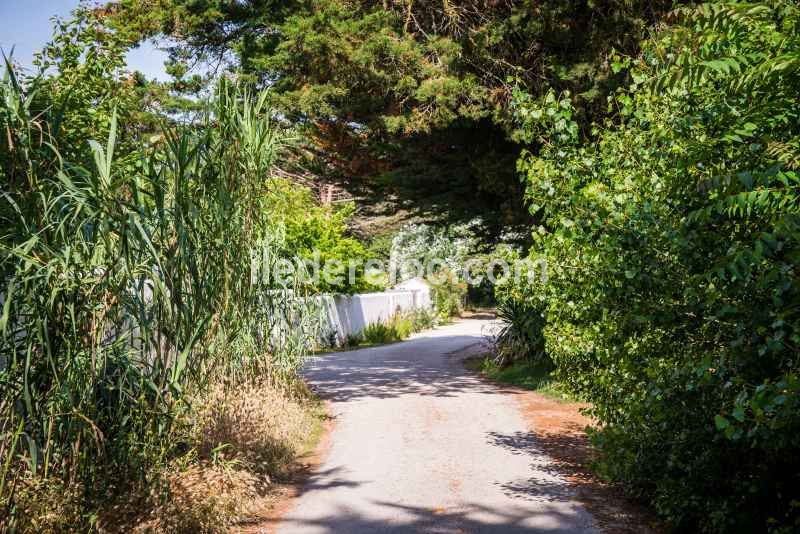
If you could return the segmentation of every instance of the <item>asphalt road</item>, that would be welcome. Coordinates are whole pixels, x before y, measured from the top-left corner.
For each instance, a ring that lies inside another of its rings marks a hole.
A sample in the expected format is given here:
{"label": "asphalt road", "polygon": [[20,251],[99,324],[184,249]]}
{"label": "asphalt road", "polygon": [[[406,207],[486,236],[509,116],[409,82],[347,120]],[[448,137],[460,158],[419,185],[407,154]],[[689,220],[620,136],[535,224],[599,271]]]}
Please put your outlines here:
{"label": "asphalt road", "polygon": [[277,529],[281,533],[472,533],[517,533],[521,532],[566,533],[596,532],[590,515],[574,499],[572,491],[538,448],[512,398],[465,370],[460,361],[466,354],[479,351],[485,334],[494,327],[490,321],[472,319],[420,334],[405,342],[374,348],[326,355],[314,360],[307,369],[307,378],[318,393],[330,400],[335,423],[329,452]]}

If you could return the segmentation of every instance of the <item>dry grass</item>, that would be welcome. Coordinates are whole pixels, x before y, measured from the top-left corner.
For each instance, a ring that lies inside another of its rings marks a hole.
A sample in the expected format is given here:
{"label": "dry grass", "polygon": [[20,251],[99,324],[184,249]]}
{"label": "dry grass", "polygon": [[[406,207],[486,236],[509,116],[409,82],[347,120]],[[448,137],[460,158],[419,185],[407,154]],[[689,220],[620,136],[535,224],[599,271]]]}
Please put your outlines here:
{"label": "dry grass", "polygon": [[265,383],[233,388],[215,386],[195,404],[195,417],[194,432],[199,457],[211,461],[236,462],[249,471],[269,477],[281,474],[282,469],[300,452],[318,424],[311,412],[314,404],[307,395],[288,386]]}
{"label": "dry grass", "polygon": [[191,453],[177,460],[159,476],[160,483],[145,493],[131,492],[126,499],[100,513],[98,529],[104,532],[204,533],[226,532],[235,524],[257,516],[272,502],[273,481],[282,477],[298,457],[317,441],[322,427],[322,408],[301,382],[281,385],[269,382],[233,387],[216,385],[194,399],[192,414],[185,427],[194,446]]}
{"label": "dry grass", "polygon": [[[190,417],[181,425],[180,438],[193,444],[192,451],[151,475],[157,482],[147,488],[128,487],[123,491],[115,489],[126,485],[125,481],[109,480],[103,489],[111,493],[124,493],[123,497],[102,506],[95,523],[100,532],[212,533],[227,531],[236,524],[260,516],[272,503],[280,480],[289,473],[297,458],[314,446],[321,435],[323,414],[322,406],[300,381],[282,384],[265,381],[260,383],[228,387],[218,384],[194,398]],[[16,526],[22,531],[51,533],[78,530],[86,523],[86,502],[78,485],[69,486],[51,477],[47,479],[23,480],[19,482],[17,506],[22,523]],[[0,532],[5,530],[0,519]]]}
{"label": "dry grass", "polygon": [[260,493],[264,491],[259,477],[248,471],[225,466],[199,463],[186,468],[172,471],[164,477],[164,495],[154,492],[146,513],[134,514],[135,519],[132,524],[105,524],[103,530],[111,532],[116,531],[176,533],[187,532],[208,533],[225,532],[238,518],[247,514]]}
{"label": "dry grass", "polygon": [[[65,485],[57,479],[23,479],[18,481],[16,505],[19,522],[13,527],[20,532],[34,532],[46,534],[78,530],[82,522],[82,490],[76,484],[71,487]],[[8,527],[5,522],[9,518],[3,517],[4,511],[0,509],[0,532],[5,532]]]}

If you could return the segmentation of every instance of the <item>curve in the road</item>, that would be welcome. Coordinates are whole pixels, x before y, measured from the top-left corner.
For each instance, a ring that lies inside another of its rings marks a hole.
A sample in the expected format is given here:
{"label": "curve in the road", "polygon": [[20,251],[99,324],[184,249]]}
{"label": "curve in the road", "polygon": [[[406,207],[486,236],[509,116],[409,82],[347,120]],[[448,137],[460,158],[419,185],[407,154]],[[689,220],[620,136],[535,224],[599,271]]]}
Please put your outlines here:
{"label": "curve in the road", "polygon": [[287,534],[368,533],[503,533],[536,532],[582,533],[596,531],[590,514],[577,503],[568,484],[559,476],[549,458],[540,451],[511,397],[465,370],[460,360],[471,348],[478,351],[492,322],[484,320],[466,320],[413,337],[409,341],[386,346],[327,355],[314,360],[306,371],[307,380],[328,401],[336,421],[330,450],[320,468],[311,476],[294,505],[279,525],[278,532]]}

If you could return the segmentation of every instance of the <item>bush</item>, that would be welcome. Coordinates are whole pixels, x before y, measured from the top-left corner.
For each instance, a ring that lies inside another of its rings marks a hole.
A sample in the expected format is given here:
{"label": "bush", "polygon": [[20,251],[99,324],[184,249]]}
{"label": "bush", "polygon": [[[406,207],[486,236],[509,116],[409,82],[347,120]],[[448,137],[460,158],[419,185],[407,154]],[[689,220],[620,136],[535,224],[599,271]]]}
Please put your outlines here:
{"label": "bush", "polygon": [[382,322],[376,322],[367,325],[361,333],[361,336],[366,343],[373,344],[384,344],[397,341],[400,339],[398,334],[392,325]]}
{"label": "bush", "polygon": [[433,328],[435,325],[435,317],[428,309],[422,308],[415,308],[410,314],[413,332],[418,332]]}
{"label": "bush", "polygon": [[406,224],[392,238],[390,250],[390,263],[396,271],[389,274],[400,281],[423,275],[419,270],[420,266],[427,269],[436,262],[443,262],[445,271],[461,271],[470,251],[474,246],[469,226],[457,226],[441,229],[424,224]]}
{"label": "bush", "polygon": [[[228,533],[234,524],[254,511],[253,507],[258,498],[261,481],[251,473],[232,464],[200,464],[194,463],[187,466],[175,466],[162,474],[161,481],[163,494],[151,495],[149,501],[132,503],[124,509],[116,512],[129,512],[131,521],[127,523],[119,521],[124,515],[112,515],[101,517],[100,524],[105,531],[130,532],[187,533]],[[143,505],[146,514],[142,514],[134,508]]]}
{"label": "bush", "polygon": [[551,362],[545,350],[544,328],[545,322],[543,311],[530,303],[510,298],[498,302],[497,309],[497,318],[503,322],[503,326],[496,336],[494,349],[495,355],[495,361],[501,368],[517,360],[525,360],[531,363],[551,364]]}
{"label": "bush", "polygon": [[464,302],[466,294],[466,283],[462,282],[452,271],[444,270],[436,274],[431,281],[431,287],[433,306],[436,314],[439,319],[446,321],[453,317],[459,317],[463,311]]}
{"label": "bush", "polygon": [[800,112],[796,97],[800,88],[800,10],[795,2],[781,1],[771,4],[706,4],[682,12],[681,22],[646,44],[641,59],[614,59],[615,70],[630,69],[631,87],[611,101],[619,120],[596,126],[593,142],[582,142],[568,95],[551,94],[538,103],[518,93],[516,107],[530,141],[541,141],[542,153],[521,158],[533,210],[543,214],[544,224],[534,251],[547,257],[545,348],[557,365],[558,379],[590,402],[600,426],[593,437],[601,452],[600,471],[651,502],[673,527],[682,531],[735,532],[792,532],[800,528],[800,359],[796,348],[800,339],[800,293],[796,281],[800,249],[800,175]]}
{"label": "bush", "polygon": [[294,393],[286,386],[271,380],[235,385],[215,384],[193,402],[195,409],[191,415],[191,439],[199,458],[209,461],[214,459],[232,461],[249,472],[271,476],[282,475],[282,470],[302,451],[309,436],[313,434],[315,423],[312,414],[312,398]]}
{"label": "bush", "polygon": [[345,341],[345,347],[354,347],[359,345],[364,342],[363,333],[358,333],[354,334],[347,334]]}
{"label": "bush", "polygon": [[413,320],[410,314],[403,314],[399,313],[394,316],[390,322],[390,327],[394,332],[398,340],[402,340],[407,338],[414,332],[413,325]]}
{"label": "bush", "polygon": [[541,365],[547,368],[552,362],[545,349],[544,329],[546,324],[547,298],[543,284],[547,269],[532,261],[523,261],[519,251],[502,245],[495,250],[495,255],[514,267],[514,271],[520,276],[508,276],[498,279],[493,287],[497,316],[504,324],[495,339],[494,356],[496,365],[503,367],[517,360],[523,360],[534,366]]}
{"label": "bush", "polygon": [[[17,481],[15,507],[10,518],[15,520],[15,525],[19,532],[56,533],[85,531],[86,518],[83,505],[84,491],[80,484],[68,484],[59,479],[28,476],[21,476]],[[0,518],[0,531],[5,532],[3,520]]]}
{"label": "bush", "polygon": [[349,336],[347,346],[355,346],[363,342],[370,344],[384,344],[404,340],[414,333],[434,326],[434,319],[429,311],[421,308],[417,308],[404,312],[398,312],[385,322],[377,322],[367,325],[360,334]]}
{"label": "bush", "polygon": [[[15,529],[30,501],[18,481],[63,485],[74,502],[59,509],[80,509],[78,530],[91,530],[91,518],[106,501],[138,484],[154,483],[165,467],[193,446],[177,422],[194,408],[186,401],[220,376],[241,382],[272,375],[291,375],[300,363],[318,322],[316,307],[288,297],[284,287],[252,284],[250,252],[258,250],[274,229],[264,203],[270,188],[269,172],[285,141],[285,133],[272,120],[266,92],[256,95],[222,80],[199,122],[190,126],[166,126],[150,143],[141,142],[136,124],[118,123],[114,105],[115,72],[102,72],[95,96],[91,77],[74,87],[73,72],[21,81],[8,63],[0,88],[0,179],[3,189],[0,199],[0,292],[4,300],[0,324],[0,509],[12,511],[0,527]],[[92,141],[80,150],[70,145],[77,133],[100,126],[65,123],[61,119],[81,114],[54,107],[73,89],[81,93],[77,102],[96,102],[97,113],[108,109],[111,117],[97,117],[98,125],[107,125],[104,144]],[[293,318],[291,331],[279,336],[268,335],[287,324],[286,316]],[[120,51],[96,54],[103,59]]]}
{"label": "bush", "polygon": [[[326,267],[328,276],[320,276],[314,281],[312,276],[301,279],[305,290],[315,293],[329,293],[350,294],[375,290],[382,282],[379,276],[364,271],[364,262],[368,259],[365,247],[356,239],[348,236],[348,224],[355,210],[353,203],[339,204],[335,207],[330,205],[319,205],[311,190],[288,180],[273,178],[265,195],[264,209],[271,214],[271,225],[277,229],[279,234],[280,256],[293,263],[300,261],[312,264],[318,261],[320,267]],[[350,261],[355,262],[352,284],[348,275]]]}
{"label": "bush", "polygon": [[306,389],[294,387],[294,382],[283,383],[265,380],[246,384],[230,384],[216,383],[191,401],[195,408],[181,423],[187,426],[187,432],[192,448],[191,454],[177,459],[163,469],[158,484],[147,494],[132,494],[101,514],[99,524],[104,531],[171,532],[226,532],[235,524],[257,513],[269,501],[269,491],[273,479],[284,477],[297,456],[306,451],[320,431],[319,406]]}

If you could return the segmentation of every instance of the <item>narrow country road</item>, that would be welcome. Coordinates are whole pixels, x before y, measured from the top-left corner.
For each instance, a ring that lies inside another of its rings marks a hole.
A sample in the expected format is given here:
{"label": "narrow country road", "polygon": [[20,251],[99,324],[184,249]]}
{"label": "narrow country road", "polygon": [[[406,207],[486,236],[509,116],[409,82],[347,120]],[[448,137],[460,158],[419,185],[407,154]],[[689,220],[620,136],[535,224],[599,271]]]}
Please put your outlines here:
{"label": "narrow country road", "polygon": [[313,361],[307,371],[308,379],[318,393],[330,401],[335,424],[330,451],[278,527],[279,533],[446,533],[595,532],[592,517],[575,501],[569,486],[557,474],[548,458],[539,452],[513,399],[465,370],[460,361],[466,352],[477,352],[493,322],[473,319],[417,335],[402,343],[323,356]]}

